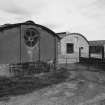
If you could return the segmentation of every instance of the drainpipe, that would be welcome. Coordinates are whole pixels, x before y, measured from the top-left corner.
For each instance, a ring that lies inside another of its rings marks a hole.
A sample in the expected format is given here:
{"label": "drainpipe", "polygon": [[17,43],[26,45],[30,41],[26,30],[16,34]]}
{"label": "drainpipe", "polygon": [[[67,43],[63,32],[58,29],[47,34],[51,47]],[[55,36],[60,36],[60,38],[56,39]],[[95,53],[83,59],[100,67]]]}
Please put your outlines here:
{"label": "drainpipe", "polygon": [[90,53],[91,55],[91,48],[90,47],[92,46],[89,46],[89,60],[91,58]]}
{"label": "drainpipe", "polygon": [[39,35],[39,63],[40,61],[40,39],[41,37]]}
{"label": "drainpipe", "polygon": [[20,55],[19,53],[20,57],[20,65],[22,63],[21,54],[21,24],[20,27],[20,42],[19,40],[20,44],[20,53],[19,51]]}
{"label": "drainpipe", "polygon": [[55,49],[54,54],[55,55],[54,58],[55,56],[54,61],[54,68],[56,71],[56,36],[54,36],[54,45]]}
{"label": "drainpipe", "polygon": [[102,61],[104,58],[104,46],[102,46]]}

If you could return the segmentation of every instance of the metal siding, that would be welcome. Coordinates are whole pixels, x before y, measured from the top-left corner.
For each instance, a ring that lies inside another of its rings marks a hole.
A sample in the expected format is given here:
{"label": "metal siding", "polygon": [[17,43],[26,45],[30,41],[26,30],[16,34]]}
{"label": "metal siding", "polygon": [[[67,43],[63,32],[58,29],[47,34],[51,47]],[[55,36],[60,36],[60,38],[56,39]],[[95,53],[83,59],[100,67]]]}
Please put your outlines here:
{"label": "metal siding", "polygon": [[37,47],[39,46],[36,47],[36,45],[32,52],[33,54],[33,56],[32,61],[30,58],[29,51],[31,51],[30,47],[27,46],[24,42],[24,34],[26,29],[29,28],[34,28],[38,30],[37,28],[32,26],[33,25],[27,25],[29,26],[25,25],[22,25],[20,29],[21,33],[21,58],[22,62],[27,62],[34,61],[32,62],[40,60],[39,59],[39,51]]}
{"label": "metal siding", "polygon": [[40,46],[40,60],[43,61],[54,60],[54,56],[55,52],[53,51],[55,51],[54,40],[54,36],[53,36],[50,34],[44,31],[41,32]]}
{"label": "metal siding", "polygon": [[56,59],[57,55],[57,45],[58,39],[55,35],[55,38],[51,33],[47,32],[47,31],[35,26],[29,25],[22,25],[20,28],[20,26],[16,28],[17,27],[13,28],[10,29],[6,30],[5,30],[2,32],[0,32],[0,64],[8,64],[13,63],[28,62],[30,61],[30,57],[28,53],[29,49],[25,44],[24,41],[24,31],[27,27],[28,28],[32,27],[39,31],[40,37],[40,44],[36,47],[34,48],[33,53],[33,61],[36,61],[40,59],[41,61],[45,61],[52,60]]}
{"label": "metal siding", "polygon": [[2,32],[0,32],[0,64],[5,64],[16,63],[20,61],[19,54],[20,49],[19,48],[19,43],[20,45],[19,40],[19,33],[18,26],[17,28],[13,28],[9,30],[6,30]]}
{"label": "metal siding", "polygon": [[52,34],[47,32],[47,31],[37,27],[30,25],[26,26],[28,25],[23,25],[21,28],[22,32],[21,30],[22,39],[21,37],[22,43],[21,41],[22,46],[21,44],[22,58],[22,62],[27,61],[27,62],[30,61],[30,60],[28,52],[28,47],[25,45],[23,37],[24,33],[24,30],[27,28],[34,28],[39,32],[40,40],[38,41],[40,41],[37,45],[37,47],[36,45],[33,51],[33,61],[38,61],[38,60],[42,61],[46,61],[45,62],[49,60],[54,60],[56,55],[55,54],[55,47],[58,47],[56,46],[55,45],[55,38]]}

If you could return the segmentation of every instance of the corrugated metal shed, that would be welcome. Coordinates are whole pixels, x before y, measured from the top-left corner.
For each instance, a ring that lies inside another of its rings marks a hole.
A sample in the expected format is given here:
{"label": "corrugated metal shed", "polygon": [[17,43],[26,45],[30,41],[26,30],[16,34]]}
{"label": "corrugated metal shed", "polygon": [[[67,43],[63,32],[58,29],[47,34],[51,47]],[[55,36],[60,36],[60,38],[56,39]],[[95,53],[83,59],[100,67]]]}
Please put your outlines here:
{"label": "corrugated metal shed", "polygon": [[60,38],[57,34],[48,28],[44,26],[37,24],[32,21],[27,21],[23,23],[9,24],[2,25],[0,28],[0,64],[12,64],[28,62],[32,62],[41,61],[46,62],[50,60],[56,62],[57,56],[57,44]]}

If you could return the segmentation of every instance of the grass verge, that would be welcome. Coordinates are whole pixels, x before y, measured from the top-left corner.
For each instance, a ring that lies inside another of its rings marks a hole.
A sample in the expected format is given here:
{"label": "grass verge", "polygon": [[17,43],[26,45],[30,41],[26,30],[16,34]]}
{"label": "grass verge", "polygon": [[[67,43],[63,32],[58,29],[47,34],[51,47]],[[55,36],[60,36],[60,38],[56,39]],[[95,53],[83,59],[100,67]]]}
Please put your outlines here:
{"label": "grass verge", "polygon": [[33,92],[33,91],[49,86],[55,84],[57,84],[64,81],[68,78],[69,74],[67,70],[63,68],[60,69],[53,72],[43,73],[43,75],[41,75],[37,74],[40,76],[29,75],[18,77],[20,76],[16,77],[9,78],[5,77],[0,77],[0,97],[11,96],[21,95]]}

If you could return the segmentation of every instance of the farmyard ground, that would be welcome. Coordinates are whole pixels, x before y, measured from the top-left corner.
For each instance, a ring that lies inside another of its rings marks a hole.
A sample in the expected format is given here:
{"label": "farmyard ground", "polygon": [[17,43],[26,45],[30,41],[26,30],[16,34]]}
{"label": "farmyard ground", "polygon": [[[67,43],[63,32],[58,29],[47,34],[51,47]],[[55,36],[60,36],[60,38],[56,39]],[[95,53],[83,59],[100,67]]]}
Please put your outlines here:
{"label": "farmyard ground", "polygon": [[[5,100],[0,101],[0,105],[105,105],[105,72],[103,71],[98,72],[96,71],[89,71],[85,68],[89,68],[87,66],[86,65],[84,66],[79,65],[75,65],[71,68],[76,68],[72,72],[70,67],[67,68],[70,68],[70,75],[66,80],[66,81],[60,83],[45,87],[24,95],[15,96],[11,96],[9,100]],[[91,70],[92,68],[97,70],[98,69],[99,71],[99,68],[95,68],[90,66],[91,67],[89,67]],[[77,68],[77,72],[76,70]]]}

